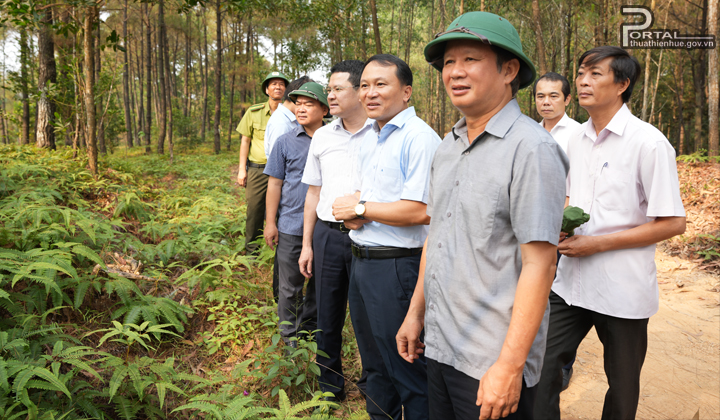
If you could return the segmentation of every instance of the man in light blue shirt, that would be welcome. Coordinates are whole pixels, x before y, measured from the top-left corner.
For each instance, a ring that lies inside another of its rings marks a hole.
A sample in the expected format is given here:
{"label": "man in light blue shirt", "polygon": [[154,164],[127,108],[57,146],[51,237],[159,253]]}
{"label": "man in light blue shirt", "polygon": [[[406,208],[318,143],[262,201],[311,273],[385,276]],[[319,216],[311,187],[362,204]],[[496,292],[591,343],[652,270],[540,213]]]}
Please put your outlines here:
{"label": "man in light blue shirt", "polygon": [[360,100],[369,116],[376,121],[361,144],[355,185],[356,193],[335,199],[332,215],[353,230],[350,234],[353,255],[349,295],[350,311],[364,368],[367,372],[367,411],[372,419],[403,418],[413,420],[428,418],[426,367],[423,358],[412,364],[405,362],[396,352],[395,335],[407,312],[418,276],[422,246],[427,234],[428,217],[426,211],[430,163],[441,138],[415,114],[414,108],[408,106],[412,91],[412,72],[407,64],[396,56],[382,54],[371,57],[366,63],[360,82]]}

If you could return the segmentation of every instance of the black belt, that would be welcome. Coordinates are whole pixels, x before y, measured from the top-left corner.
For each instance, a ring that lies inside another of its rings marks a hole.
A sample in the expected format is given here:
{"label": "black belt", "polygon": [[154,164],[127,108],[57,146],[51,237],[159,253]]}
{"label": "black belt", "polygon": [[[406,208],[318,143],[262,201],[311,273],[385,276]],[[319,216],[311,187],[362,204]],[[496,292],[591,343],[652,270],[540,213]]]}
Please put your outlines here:
{"label": "black belt", "polygon": [[264,164],[260,164],[248,161],[247,164],[248,167],[258,168],[262,169],[265,168],[266,165]]}
{"label": "black belt", "polygon": [[418,248],[411,248],[389,247],[382,246],[370,247],[362,246],[358,245],[353,242],[351,247],[353,256],[366,259],[386,259],[407,257],[417,255],[422,253],[422,247]]}
{"label": "black belt", "polygon": [[321,221],[324,223],[332,229],[337,230],[343,233],[349,233],[350,229],[345,226],[343,222],[339,222]]}

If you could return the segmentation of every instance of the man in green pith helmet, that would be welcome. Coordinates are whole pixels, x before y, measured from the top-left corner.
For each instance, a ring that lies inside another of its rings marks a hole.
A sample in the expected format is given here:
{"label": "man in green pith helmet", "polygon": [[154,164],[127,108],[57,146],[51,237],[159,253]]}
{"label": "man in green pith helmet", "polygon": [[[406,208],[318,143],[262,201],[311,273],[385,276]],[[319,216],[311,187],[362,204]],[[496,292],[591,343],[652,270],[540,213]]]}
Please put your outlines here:
{"label": "man in green pith helmet", "polygon": [[239,164],[237,184],[246,188],[247,217],[246,221],[245,250],[250,253],[257,251],[257,245],[252,242],[262,237],[263,223],[265,216],[265,204],[268,178],[263,172],[267,159],[264,149],[264,136],[267,123],[271,115],[282,101],[286,87],[290,82],[289,78],[281,72],[273,71],[268,74],[262,83],[262,91],[269,98],[267,102],[256,104],[250,107],[238,125],[237,130],[242,135],[239,157]]}
{"label": "man in green pith helmet", "polygon": [[297,347],[296,338],[301,331],[315,332],[317,322],[317,312],[314,276],[309,278],[304,299],[305,276],[301,272],[298,263],[302,249],[303,238],[304,206],[308,185],[301,182],[305,167],[310,146],[314,134],[323,124],[323,118],[329,111],[327,96],[322,85],[310,81],[288,95],[296,106],[295,113],[299,126],[279,137],[270,154],[264,173],[270,177],[268,182],[266,227],[264,233],[265,242],[272,248],[277,247],[277,264],[279,275],[279,290],[278,313],[282,338],[288,346]]}
{"label": "man in green pith helmet", "polygon": [[489,13],[472,11],[457,18],[425,47],[425,59],[440,71],[450,101],[463,115],[436,151],[431,168],[427,212],[431,220],[416,288],[405,320],[397,335],[398,353],[411,364],[424,352],[427,360],[428,392],[430,419],[532,419],[535,389],[539,380],[549,315],[548,297],[552,283],[562,217],[568,161],[566,155],[545,129],[522,113],[515,97],[518,89],[531,85],[535,77],[534,66],[523,52],[519,34],[505,18]]}

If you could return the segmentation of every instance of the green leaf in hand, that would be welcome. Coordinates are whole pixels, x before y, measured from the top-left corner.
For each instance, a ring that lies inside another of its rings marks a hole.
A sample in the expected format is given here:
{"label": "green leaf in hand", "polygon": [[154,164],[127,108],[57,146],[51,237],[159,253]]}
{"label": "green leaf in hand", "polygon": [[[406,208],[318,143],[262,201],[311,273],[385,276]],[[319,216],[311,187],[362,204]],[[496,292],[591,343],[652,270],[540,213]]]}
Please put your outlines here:
{"label": "green leaf in hand", "polygon": [[569,238],[574,235],[574,229],[580,226],[590,220],[590,215],[584,212],[580,207],[569,206],[564,209],[561,231],[567,233]]}

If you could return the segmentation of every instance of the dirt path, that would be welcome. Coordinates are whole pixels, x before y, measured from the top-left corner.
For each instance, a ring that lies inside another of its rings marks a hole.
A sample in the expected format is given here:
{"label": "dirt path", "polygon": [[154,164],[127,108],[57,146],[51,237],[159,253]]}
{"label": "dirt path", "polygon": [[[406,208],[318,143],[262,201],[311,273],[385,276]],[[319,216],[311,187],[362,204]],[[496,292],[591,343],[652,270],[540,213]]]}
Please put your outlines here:
{"label": "dirt path", "polygon": [[[693,270],[694,264],[658,251],[656,257],[660,290],[660,311],[650,319],[648,351],[641,377],[641,391],[637,419],[668,419],[691,420],[699,410],[699,419],[720,419],[720,292],[720,277]],[[600,419],[607,384],[602,362],[602,346],[593,329],[580,346],[572,380],[568,389],[561,394],[561,407],[563,419]]]}

